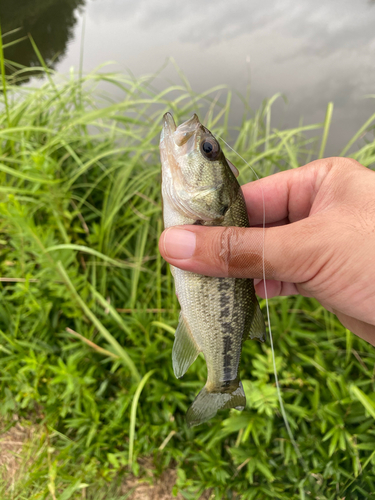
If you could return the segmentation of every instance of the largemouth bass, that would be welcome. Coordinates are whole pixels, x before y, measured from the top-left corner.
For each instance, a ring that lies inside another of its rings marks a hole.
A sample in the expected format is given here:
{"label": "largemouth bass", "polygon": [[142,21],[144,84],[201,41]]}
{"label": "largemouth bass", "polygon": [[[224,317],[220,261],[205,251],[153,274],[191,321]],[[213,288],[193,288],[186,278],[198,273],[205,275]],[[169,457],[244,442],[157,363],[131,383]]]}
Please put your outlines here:
{"label": "largemouth bass", "polygon": [[[209,277],[182,270],[171,266],[177,295],[181,308],[179,323],[176,331],[172,354],[173,369],[177,378],[181,378],[202,351],[207,365],[207,382],[188,410],[186,417],[189,426],[197,425],[211,418],[221,409],[235,408],[242,410],[246,403],[244,391],[238,374],[242,344],[247,339],[256,339],[263,341],[265,337],[265,323],[255,295],[253,280],[247,279]],[[249,227],[249,222],[246,207],[241,188],[236,178],[238,171],[225,157],[218,142],[208,129],[202,126],[196,114],[189,120],[177,127],[171,114],[167,112],[164,116],[164,122],[160,142],[162,170],[162,191],[164,224],[165,228],[177,225],[198,224],[209,226],[228,226]]]}

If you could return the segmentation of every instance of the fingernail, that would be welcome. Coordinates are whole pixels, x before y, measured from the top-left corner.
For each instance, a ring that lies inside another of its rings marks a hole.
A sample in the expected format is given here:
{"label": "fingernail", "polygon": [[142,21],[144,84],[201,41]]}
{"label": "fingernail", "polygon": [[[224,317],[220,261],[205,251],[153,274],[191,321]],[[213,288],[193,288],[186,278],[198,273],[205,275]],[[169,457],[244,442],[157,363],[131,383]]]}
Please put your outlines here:
{"label": "fingernail", "polygon": [[255,286],[261,282],[262,281],[264,280],[262,279],[254,279],[253,281]]}
{"label": "fingernail", "polygon": [[164,236],[164,250],[166,255],[171,258],[178,259],[186,259],[190,258],[194,254],[196,243],[196,237],[195,233],[186,230],[169,228],[166,232]]}

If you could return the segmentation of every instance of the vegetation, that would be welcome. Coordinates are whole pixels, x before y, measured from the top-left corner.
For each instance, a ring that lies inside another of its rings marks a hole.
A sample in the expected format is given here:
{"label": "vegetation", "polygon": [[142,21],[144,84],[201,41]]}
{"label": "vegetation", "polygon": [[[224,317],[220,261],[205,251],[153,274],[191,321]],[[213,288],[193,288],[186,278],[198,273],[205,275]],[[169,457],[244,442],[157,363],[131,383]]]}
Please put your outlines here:
{"label": "vegetation", "polygon": [[[0,393],[2,422],[10,428],[15,417],[39,426],[40,435],[25,470],[11,486],[4,481],[0,497],[6,499],[41,499],[120,498],[116,488],[128,473],[143,478],[150,467],[156,476],[169,466],[178,470],[174,492],[193,500],[209,489],[214,499],[307,499],[372,498],[375,490],[375,349],[343,328],[336,318],[314,301],[300,297],[271,299],[270,305],[277,366],[288,418],[303,458],[297,458],[279,411],[269,343],[246,342],[240,369],[249,403],[245,410],[222,413],[208,423],[189,430],[183,418],[187,408],[206,380],[204,360],[199,357],[181,381],[174,378],[171,363],[171,349],[179,310],[170,272],[158,253],[157,242],[162,229],[158,140],[163,112],[172,111],[180,122],[197,110],[207,126],[230,143],[260,176],[300,165],[324,153],[332,106],[324,123],[287,130],[270,130],[272,99],[251,115],[245,102],[246,114],[238,131],[227,128],[232,92],[219,87],[197,97],[185,81],[158,93],[151,78],[138,79],[102,72],[58,81],[40,62],[48,77],[40,88],[12,86],[3,75],[0,126]],[[351,142],[352,156],[370,168],[375,163],[375,140],[358,147],[358,141],[370,124],[370,120]],[[228,157],[240,167],[242,183],[252,179],[252,172],[229,150]],[[110,98],[113,87],[122,92],[122,98],[115,102]],[[322,139],[306,139],[305,131],[314,130]],[[17,77],[24,78],[28,70],[21,68]]]}
{"label": "vegetation", "polygon": [[[39,65],[38,56],[29,40],[27,35],[32,34],[45,62],[51,67],[61,60],[66,50],[67,45],[73,35],[73,31],[76,21],[76,11],[84,6],[84,0],[19,0],[15,2],[11,0],[1,0],[0,5],[0,15],[1,27],[4,35],[4,54],[8,61],[5,72],[10,76],[23,66],[31,67]],[[19,83],[38,73],[29,71],[21,78],[17,78],[13,81]]]}

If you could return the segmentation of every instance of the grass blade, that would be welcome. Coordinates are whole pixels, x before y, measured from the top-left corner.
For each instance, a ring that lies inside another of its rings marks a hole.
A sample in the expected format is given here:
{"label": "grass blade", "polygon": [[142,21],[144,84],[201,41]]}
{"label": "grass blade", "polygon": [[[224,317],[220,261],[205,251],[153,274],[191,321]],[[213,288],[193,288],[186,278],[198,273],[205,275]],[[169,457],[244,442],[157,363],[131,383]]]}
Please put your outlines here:
{"label": "grass blade", "polygon": [[58,270],[64,281],[82,309],[84,313],[92,322],[106,341],[110,344],[123,362],[123,363],[130,371],[135,381],[140,381],[140,375],[134,363],[127,353],[110,333],[92,312],[80,297],[66,272],[60,260],[57,264]]}
{"label": "grass blade", "polygon": [[330,126],[332,118],[333,110],[334,105],[333,102],[329,102],[327,106],[326,114],[323,127],[323,132],[321,145],[318,157],[319,159],[323,158],[326,145],[329,133]]}
{"label": "grass blade", "polygon": [[2,39],[1,22],[0,23],[0,67],[2,82],[2,89],[4,97],[4,101],[7,119],[8,128],[9,126],[10,128],[10,119],[9,106],[7,96],[7,86],[5,73],[4,56]]}
{"label": "grass blade", "polygon": [[116,260],[111,258],[104,254],[89,247],[81,245],[71,244],[59,244],[61,245],[56,245],[46,248],[44,252],[51,252],[59,250],[72,250],[81,252],[89,254],[99,258],[112,265],[117,267],[126,269],[133,268],[140,269],[139,265],[131,263],[127,263]]}
{"label": "grass blade", "polygon": [[375,419],[375,402],[370,399],[363,391],[353,384],[350,388],[350,389],[352,393],[355,397],[364,407],[373,418]]}
{"label": "grass blade", "polygon": [[340,156],[344,156],[353,144],[364,134],[375,119],[375,112],[365,123],[352,138],[343,149],[340,153],[339,157]]}
{"label": "grass blade", "polygon": [[128,466],[130,470],[132,469],[133,461],[134,442],[135,436],[136,414],[138,402],[141,393],[146,383],[150,377],[156,370],[151,370],[146,373],[138,385],[138,386],[134,395],[131,407],[130,425],[129,436],[129,449],[128,462]]}

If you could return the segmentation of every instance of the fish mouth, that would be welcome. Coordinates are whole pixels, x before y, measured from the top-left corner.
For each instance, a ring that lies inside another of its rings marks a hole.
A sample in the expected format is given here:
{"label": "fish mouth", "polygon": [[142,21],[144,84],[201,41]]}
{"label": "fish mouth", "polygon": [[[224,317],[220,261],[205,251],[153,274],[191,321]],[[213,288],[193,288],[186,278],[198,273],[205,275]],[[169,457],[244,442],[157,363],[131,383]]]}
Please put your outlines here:
{"label": "fish mouth", "polygon": [[171,113],[168,112],[164,114],[163,119],[163,125],[162,134],[164,137],[169,136],[175,132],[176,128],[177,128],[173,117]]}
{"label": "fish mouth", "polygon": [[175,123],[174,119],[171,113],[168,112],[163,115],[163,127],[160,142],[167,140],[172,140],[176,146],[180,147],[186,143],[202,125],[201,124],[197,115],[195,114],[188,120],[181,124],[177,127]]}

